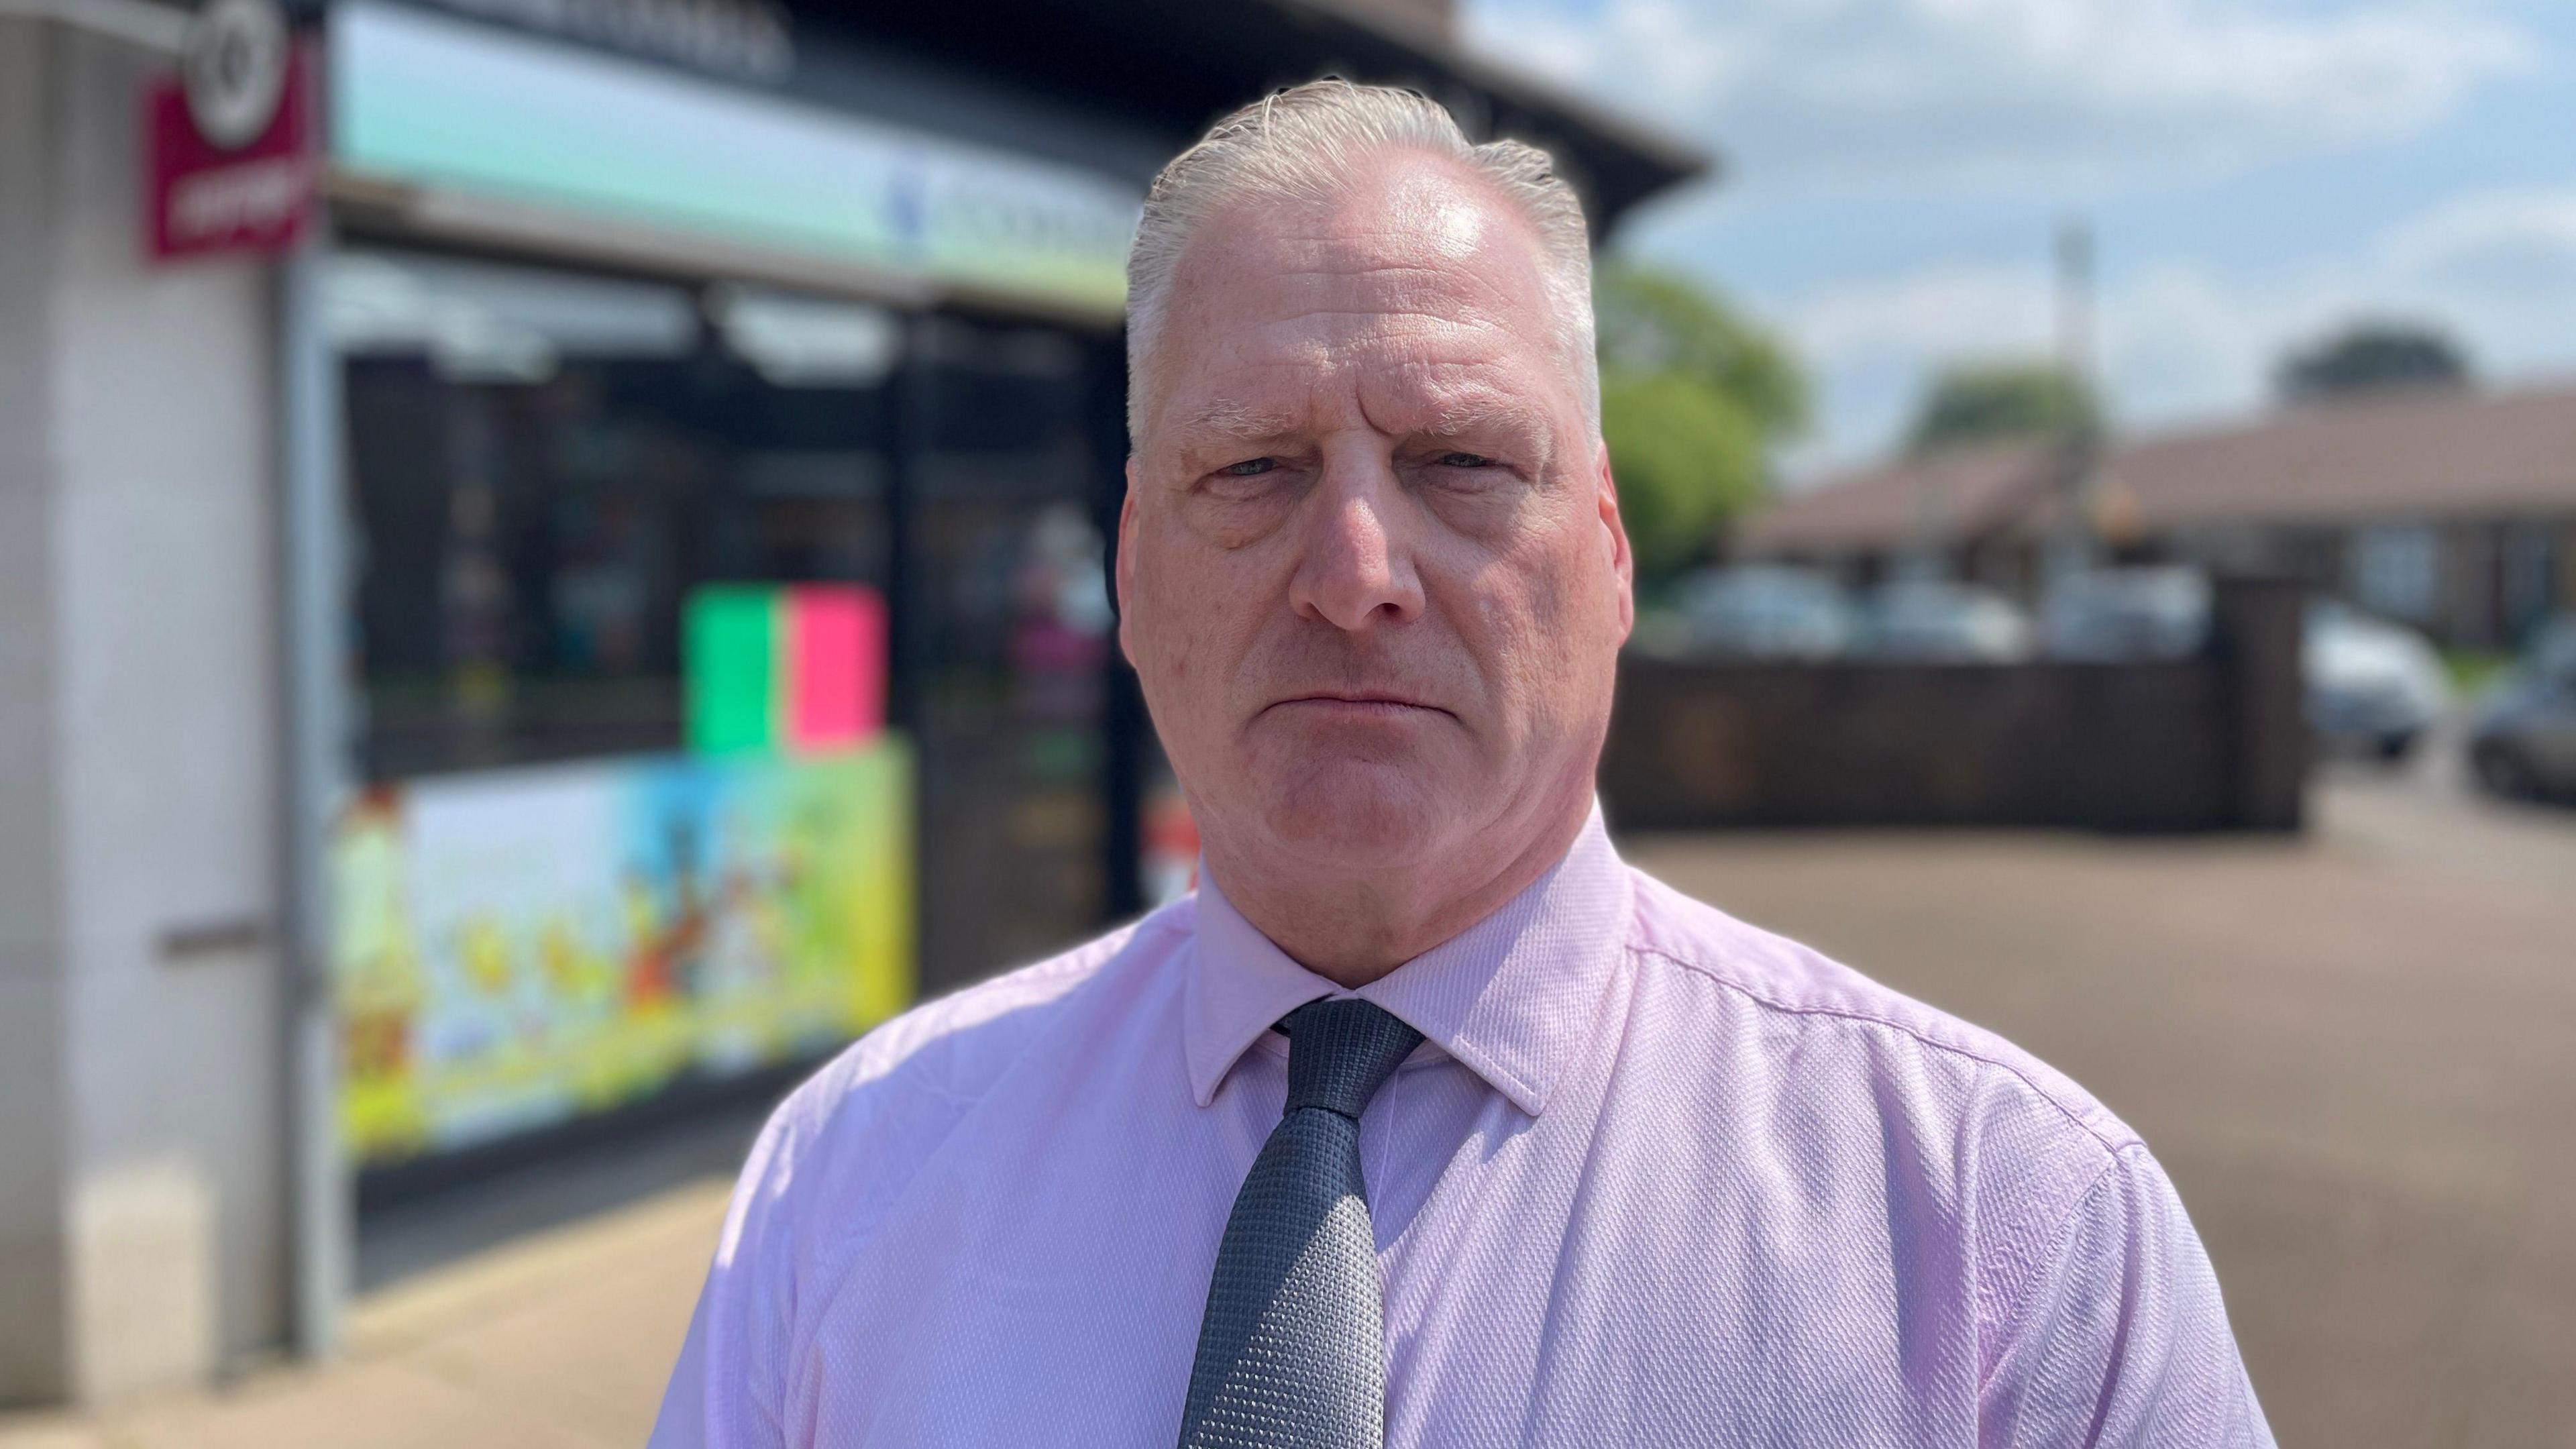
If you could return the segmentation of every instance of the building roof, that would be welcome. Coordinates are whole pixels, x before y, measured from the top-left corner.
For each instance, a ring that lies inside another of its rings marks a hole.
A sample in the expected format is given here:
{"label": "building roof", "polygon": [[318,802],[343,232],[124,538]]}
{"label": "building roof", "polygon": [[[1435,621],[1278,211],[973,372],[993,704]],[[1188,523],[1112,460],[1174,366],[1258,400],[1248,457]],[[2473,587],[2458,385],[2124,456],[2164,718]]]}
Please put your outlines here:
{"label": "building roof", "polygon": [[1750,554],[1873,552],[1927,536],[1951,539],[1980,536],[2012,521],[2035,503],[2054,474],[2052,449],[2019,441],[1948,449],[1835,479],[1785,500],[1747,522],[1737,536],[1737,551]]}
{"label": "building roof", "polygon": [[1166,128],[1175,150],[1219,116],[1272,90],[1331,73],[1359,81],[1413,86],[1448,105],[1472,132],[1507,135],[1546,147],[1587,200],[1596,233],[1605,233],[1626,210],[1669,186],[1714,172],[1715,158],[1666,134],[1620,119],[1514,70],[1491,63],[1454,42],[1430,6],[1354,0],[1082,0],[980,0],[973,4],[835,5],[825,0],[816,11],[845,13],[870,34],[953,62],[960,58],[1066,100],[1118,109]]}
{"label": "building roof", "polygon": [[[980,0],[971,3],[886,3],[882,0],[744,0],[740,8],[757,12],[780,2],[799,30],[862,39],[928,75],[967,71],[1034,99],[1116,115],[1150,139],[1153,166],[1195,139],[1218,117],[1271,91],[1330,74],[1362,82],[1412,86],[1448,106],[1472,135],[1508,136],[1545,147],[1585,199],[1596,237],[1605,236],[1626,211],[1669,187],[1717,173],[1717,158],[1677,137],[1620,117],[1461,46],[1451,33],[1452,0]],[[563,26],[530,18],[560,15],[563,7],[536,0],[409,0],[503,26],[560,36]],[[313,20],[341,0],[282,0],[297,22]]]}
{"label": "building roof", "polygon": [[2258,425],[2219,432],[2149,439],[2119,450],[2108,461],[2108,477],[2133,496],[2150,528],[2247,519],[2345,521],[2370,517],[2576,509],[2576,387],[2500,394],[2448,391],[2406,393],[2293,407]]}
{"label": "building roof", "polygon": [[[2576,386],[2518,392],[2410,391],[2299,405],[2239,427],[2142,439],[2111,447],[2100,461],[2100,486],[2129,524],[2146,533],[2228,522],[2339,524],[2378,519],[2576,511]],[[1783,502],[1749,522],[1739,536],[1739,552],[1756,555],[1864,553],[1897,549],[1933,530],[1952,542],[2004,530],[2027,535],[2045,529],[2053,509],[2056,450],[2044,443],[2020,442],[1957,450],[1843,476]]]}

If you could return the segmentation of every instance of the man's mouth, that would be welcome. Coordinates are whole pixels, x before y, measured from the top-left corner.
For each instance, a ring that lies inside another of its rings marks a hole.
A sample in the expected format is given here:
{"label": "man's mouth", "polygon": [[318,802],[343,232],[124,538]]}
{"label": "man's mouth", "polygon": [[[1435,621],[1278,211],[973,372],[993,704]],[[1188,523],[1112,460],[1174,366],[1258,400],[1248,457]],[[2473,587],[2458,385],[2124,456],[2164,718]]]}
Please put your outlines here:
{"label": "man's mouth", "polygon": [[1414,697],[1390,691],[1369,690],[1311,692],[1284,698],[1275,702],[1270,708],[1340,714],[1355,717],[1379,717],[1394,718],[1416,713],[1451,714],[1447,710]]}

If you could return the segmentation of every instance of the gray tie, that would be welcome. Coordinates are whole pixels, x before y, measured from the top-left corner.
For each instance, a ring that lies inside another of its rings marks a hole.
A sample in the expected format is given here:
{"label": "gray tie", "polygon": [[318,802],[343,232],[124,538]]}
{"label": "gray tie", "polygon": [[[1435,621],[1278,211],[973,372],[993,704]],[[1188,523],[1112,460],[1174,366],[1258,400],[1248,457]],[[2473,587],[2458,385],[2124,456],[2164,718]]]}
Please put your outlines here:
{"label": "gray tie", "polygon": [[1359,1152],[1359,1117],[1384,1081],[1422,1038],[1413,1028],[1370,1002],[1347,998],[1309,1003],[1279,1023],[1290,1039],[1289,1083],[1284,1114],[1249,1170],[1226,1224],[1212,1278],[1180,1432],[1180,1449],[1380,1449],[1384,1425],[1382,1298]]}

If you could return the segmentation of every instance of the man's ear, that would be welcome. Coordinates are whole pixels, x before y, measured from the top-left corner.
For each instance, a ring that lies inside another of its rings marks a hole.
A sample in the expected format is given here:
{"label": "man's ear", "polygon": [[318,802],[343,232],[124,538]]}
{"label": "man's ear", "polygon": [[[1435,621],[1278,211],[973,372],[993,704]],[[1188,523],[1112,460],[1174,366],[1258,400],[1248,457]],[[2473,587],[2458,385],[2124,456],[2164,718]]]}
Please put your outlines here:
{"label": "man's ear", "polygon": [[1136,534],[1137,464],[1132,453],[1125,465],[1126,489],[1119,514],[1113,575],[1118,614],[1117,631],[1121,651],[1133,668],[1137,662],[1131,634],[1134,594],[1134,546]]}
{"label": "man's ear", "polygon": [[1611,553],[1610,561],[1616,579],[1622,640],[1634,626],[1634,561],[1629,541],[1624,529],[1610,457],[1605,440],[1596,444],[1596,467],[1599,515]]}

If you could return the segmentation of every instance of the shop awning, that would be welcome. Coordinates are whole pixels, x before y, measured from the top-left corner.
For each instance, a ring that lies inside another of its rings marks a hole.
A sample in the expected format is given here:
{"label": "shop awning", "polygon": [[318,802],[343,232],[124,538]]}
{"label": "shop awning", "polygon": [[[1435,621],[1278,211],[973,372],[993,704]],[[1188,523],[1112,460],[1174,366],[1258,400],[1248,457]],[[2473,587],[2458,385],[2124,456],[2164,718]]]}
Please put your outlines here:
{"label": "shop awning", "polygon": [[1396,6],[1342,0],[1095,0],[980,0],[973,4],[855,5],[811,6],[818,17],[844,15],[873,35],[953,63],[961,58],[1070,100],[1109,107],[1165,125],[1177,148],[1214,118],[1270,90],[1331,73],[1362,81],[1415,86],[1447,104],[1473,127],[1548,147],[1587,196],[1597,230],[1605,232],[1630,208],[1675,184],[1714,173],[1717,159],[1670,136],[1619,118],[1470,52],[1432,26],[1413,23]]}
{"label": "shop awning", "polygon": [[1415,86],[1449,106],[1471,130],[1545,145],[1587,199],[1599,232],[1648,195],[1713,168],[1710,158],[1470,55],[1401,8],[1359,10],[1353,0],[1083,0],[986,0],[974,5],[863,6],[832,0],[782,10],[762,0],[333,0],[328,27],[330,191],[345,216],[397,234],[566,255],[646,270],[683,269],[916,302],[937,296],[1114,327],[1121,311],[1126,243],[1151,172],[1219,115],[1277,87],[1325,74]]}

